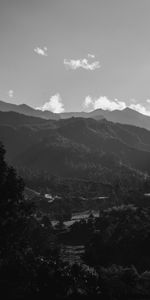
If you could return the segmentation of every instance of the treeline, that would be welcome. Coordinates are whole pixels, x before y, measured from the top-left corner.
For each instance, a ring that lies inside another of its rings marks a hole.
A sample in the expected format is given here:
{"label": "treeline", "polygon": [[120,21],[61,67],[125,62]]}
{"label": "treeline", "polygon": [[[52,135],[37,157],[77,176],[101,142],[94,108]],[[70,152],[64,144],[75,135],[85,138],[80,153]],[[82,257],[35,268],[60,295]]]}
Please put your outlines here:
{"label": "treeline", "polygon": [[[150,187],[150,180],[149,176],[144,175],[139,172],[132,169],[126,168],[126,166],[122,166],[121,169],[115,169],[110,172],[106,180],[105,173],[99,178],[97,175],[86,178],[67,178],[55,176],[46,172],[35,171],[27,168],[23,168],[18,170],[19,173],[23,178],[27,187],[28,187],[43,194],[51,194],[53,197],[58,196],[53,203],[48,204],[48,200],[42,198],[41,201],[37,201],[36,196],[34,201],[38,204],[38,209],[45,213],[48,213],[51,219],[60,219],[67,220],[71,217],[72,213],[79,212],[86,210],[94,210],[105,209],[117,205],[125,205],[132,204],[139,207],[145,207],[149,206],[149,198],[145,197],[145,193],[149,193]],[[99,197],[106,197],[106,199],[102,199]],[[108,169],[106,174],[108,175]]]}
{"label": "treeline", "polygon": [[64,234],[64,238],[69,241],[70,239],[78,244],[83,242],[85,249],[84,261],[89,265],[97,269],[102,266],[106,268],[110,267],[113,265],[119,265],[126,267],[134,265],[138,272],[143,272],[146,270],[150,270],[150,206],[146,208],[136,207],[132,205],[123,205],[118,207],[113,207],[109,209],[100,211],[100,217],[94,218],[91,214],[87,220],[82,220],[73,224],[70,228],[70,231]]}
{"label": "treeline", "polygon": [[92,225],[94,229],[93,230],[92,238],[88,244],[86,248],[86,258],[89,263],[96,266],[101,265],[107,267],[113,264],[117,264],[126,267],[130,265],[133,265],[140,271],[150,270],[150,207],[146,208],[135,207],[130,205],[126,206],[116,207],[101,212],[101,217],[93,221]]}
{"label": "treeline", "polygon": [[[78,192],[85,193],[88,187],[89,192],[94,192],[95,190],[99,192],[102,188],[109,192],[113,189],[115,189],[118,184],[122,190],[136,189],[139,187],[150,188],[150,177],[147,173],[143,173],[130,167],[125,165],[120,162],[120,166],[114,165],[109,164],[109,157],[105,156],[106,161],[108,157],[108,162],[107,166],[103,167],[99,165],[91,167],[91,170],[88,165],[84,175],[83,175],[81,171],[80,175],[76,173],[73,165],[72,165],[74,176],[59,176],[50,171],[41,171],[37,168],[38,169],[33,169],[30,167],[17,167],[18,172],[24,179],[27,185],[33,188],[37,189],[38,187],[45,190],[48,187],[56,192],[60,189],[60,192],[66,191],[67,192]],[[78,189],[75,188],[78,187]]]}
{"label": "treeline", "polygon": [[144,196],[145,193],[149,193],[150,189],[150,177],[146,174],[144,174],[131,168],[126,167],[126,166],[122,164],[120,168],[116,168],[110,169],[104,168],[101,173],[91,173],[91,175],[84,178],[76,177],[72,178],[66,177],[56,176],[50,173],[37,170],[36,171],[28,168],[19,168],[18,172],[24,180],[25,184],[29,187],[43,193],[50,193],[54,195],[57,195],[71,199],[71,197],[79,199],[79,197],[83,197],[89,199],[89,200],[95,198],[93,197],[108,196],[110,200],[109,205],[134,204],[140,206],[144,206],[146,202],[146,198]]}

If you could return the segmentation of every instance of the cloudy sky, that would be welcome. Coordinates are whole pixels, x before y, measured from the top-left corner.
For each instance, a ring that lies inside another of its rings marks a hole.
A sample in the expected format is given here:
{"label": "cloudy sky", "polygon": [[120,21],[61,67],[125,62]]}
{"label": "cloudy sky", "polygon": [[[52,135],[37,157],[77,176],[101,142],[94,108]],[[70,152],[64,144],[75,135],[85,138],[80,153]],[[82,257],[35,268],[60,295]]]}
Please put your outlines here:
{"label": "cloudy sky", "polygon": [[101,107],[105,109],[121,109],[128,106],[150,115],[150,15],[150,0],[144,0],[0,0],[0,99],[9,102],[17,104],[23,103],[43,109],[49,109],[55,112],[89,110]]}

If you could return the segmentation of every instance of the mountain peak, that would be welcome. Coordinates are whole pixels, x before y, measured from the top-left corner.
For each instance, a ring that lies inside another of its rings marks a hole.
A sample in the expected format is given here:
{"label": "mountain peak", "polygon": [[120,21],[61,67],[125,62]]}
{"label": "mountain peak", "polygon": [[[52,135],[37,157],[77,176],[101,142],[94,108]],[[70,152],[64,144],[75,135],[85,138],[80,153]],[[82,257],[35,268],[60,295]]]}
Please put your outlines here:
{"label": "mountain peak", "polygon": [[127,107],[121,111],[132,112],[136,112],[139,113],[133,109],[129,107]]}

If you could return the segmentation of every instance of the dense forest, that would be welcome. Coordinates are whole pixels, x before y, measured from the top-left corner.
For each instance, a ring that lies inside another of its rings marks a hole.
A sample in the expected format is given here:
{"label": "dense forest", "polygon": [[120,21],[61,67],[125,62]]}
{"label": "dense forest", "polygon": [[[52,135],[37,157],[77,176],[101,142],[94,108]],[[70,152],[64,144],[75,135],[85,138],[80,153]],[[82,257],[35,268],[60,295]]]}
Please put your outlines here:
{"label": "dense forest", "polygon": [[[43,215],[42,219],[38,219],[36,213],[36,204],[24,199],[24,185],[22,180],[17,174],[14,168],[8,166],[5,160],[5,151],[2,145],[0,147],[0,209],[0,274],[1,292],[9,299],[25,299],[29,297],[43,298],[48,296],[60,299],[84,298],[95,297],[99,299],[148,299],[150,296],[150,229],[150,212],[149,207],[142,208],[131,205],[124,205],[110,208],[105,210],[101,209],[99,217],[95,218],[91,215],[88,220],[76,222],[71,226],[69,231],[64,230],[60,227],[55,228],[51,223],[47,215]],[[72,263],[64,262],[60,249],[60,241],[65,241],[72,239],[76,242],[80,239],[85,246],[85,252],[82,258],[82,263]]]}

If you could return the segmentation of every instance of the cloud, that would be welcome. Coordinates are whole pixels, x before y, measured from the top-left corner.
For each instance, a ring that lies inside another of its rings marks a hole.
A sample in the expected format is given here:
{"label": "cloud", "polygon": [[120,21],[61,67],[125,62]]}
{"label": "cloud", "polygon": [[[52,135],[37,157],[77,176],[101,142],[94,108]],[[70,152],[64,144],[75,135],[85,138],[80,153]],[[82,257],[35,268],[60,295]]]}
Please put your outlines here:
{"label": "cloud", "polygon": [[48,52],[47,54],[48,48],[47,47],[43,47],[43,48],[36,47],[35,49],[34,47],[34,52],[38,54],[39,55],[44,56],[48,56]]}
{"label": "cloud", "polygon": [[84,106],[88,108],[91,104],[93,107],[93,103],[94,103],[91,97],[89,96],[88,95],[85,99],[84,104]]}
{"label": "cloud", "polygon": [[90,58],[93,58],[94,60],[95,56],[94,54],[88,54],[89,59]]}
{"label": "cloud", "polygon": [[[111,100],[106,97],[107,96],[102,96],[98,98],[92,98],[91,96],[87,96],[84,101],[83,106],[83,107],[86,111],[90,111],[98,109],[109,110],[109,111],[118,110],[122,110],[128,107],[140,113],[145,115],[150,116],[150,110],[149,110],[143,105],[138,103],[134,103],[137,101],[132,99],[131,100],[132,103],[127,106],[125,102],[124,101],[120,101],[117,99]],[[148,98],[147,102],[150,103],[150,101]]]}
{"label": "cloud", "polygon": [[64,106],[62,102],[61,96],[59,94],[55,94],[57,95],[54,95],[50,98],[48,102],[47,102],[43,105],[40,107],[35,108],[40,110],[44,111],[47,110],[52,112],[55,113],[61,113],[65,111]]}
{"label": "cloud", "polygon": [[131,104],[129,107],[134,110],[136,110],[136,111],[148,116],[150,116],[150,111],[144,106],[140,104]]}
{"label": "cloud", "polygon": [[9,98],[13,98],[14,96],[14,92],[11,88],[8,92],[8,94]]}
{"label": "cloud", "polygon": [[91,96],[87,96],[84,101],[83,107],[88,111],[98,109],[108,110],[112,111],[118,109],[116,110],[121,110],[125,108],[126,108],[126,106],[125,102],[121,101],[117,100],[119,99],[109,100],[106,96],[102,96],[96,99],[94,97],[92,100]]}
{"label": "cloud", "polygon": [[[68,70],[69,69],[76,70],[76,69],[83,68],[83,69],[93,71],[100,68],[101,66],[100,67],[100,63],[99,61],[89,62],[89,59],[85,58],[81,59],[76,59],[78,60],[72,59],[64,59],[64,64]],[[96,57],[92,54],[88,54],[88,58],[94,58]]]}

